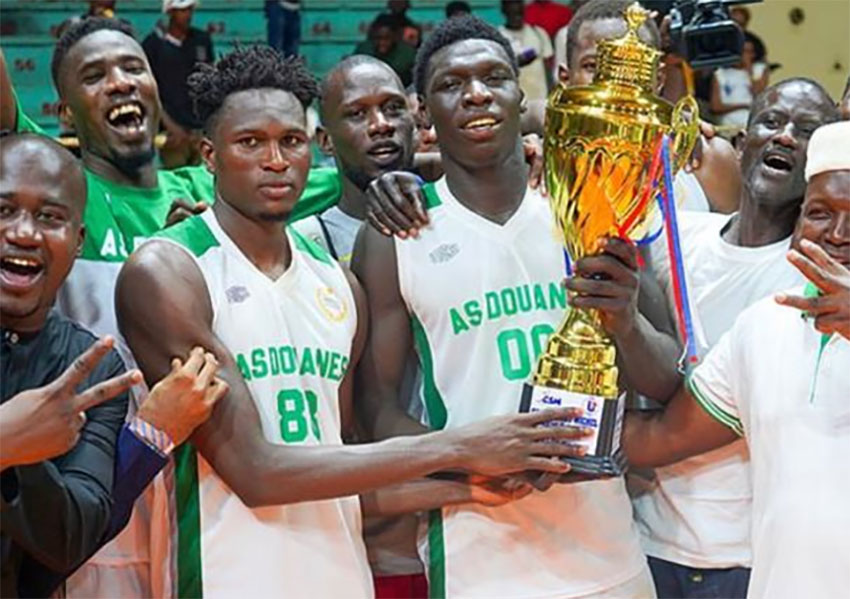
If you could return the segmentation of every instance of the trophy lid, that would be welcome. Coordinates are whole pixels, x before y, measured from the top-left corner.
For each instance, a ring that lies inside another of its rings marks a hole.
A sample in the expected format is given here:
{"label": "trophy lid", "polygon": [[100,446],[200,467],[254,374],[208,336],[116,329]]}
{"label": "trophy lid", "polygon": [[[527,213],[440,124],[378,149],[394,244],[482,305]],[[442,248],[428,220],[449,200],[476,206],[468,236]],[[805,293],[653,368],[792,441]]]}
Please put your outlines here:
{"label": "trophy lid", "polygon": [[649,12],[640,6],[638,2],[634,2],[625,12],[628,29],[623,37],[612,40],[603,40],[598,43],[597,66],[594,83],[609,83],[636,87],[652,94],[659,60],[662,52],[642,42],[637,32],[649,16]]}

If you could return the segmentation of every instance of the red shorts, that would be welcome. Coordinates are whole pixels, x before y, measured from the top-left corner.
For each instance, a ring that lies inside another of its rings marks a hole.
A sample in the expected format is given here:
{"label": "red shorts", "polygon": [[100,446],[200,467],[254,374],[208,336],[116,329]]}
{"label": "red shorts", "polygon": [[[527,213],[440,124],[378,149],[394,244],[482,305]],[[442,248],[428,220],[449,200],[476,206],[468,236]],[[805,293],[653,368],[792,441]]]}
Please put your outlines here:
{"label": "red shorts", "polygon": [[410,575],[386,576],[379,576],[373,577],[375,588],[375,599],[428,599],[428,588],[427,579],[424,574],[412,574]]}

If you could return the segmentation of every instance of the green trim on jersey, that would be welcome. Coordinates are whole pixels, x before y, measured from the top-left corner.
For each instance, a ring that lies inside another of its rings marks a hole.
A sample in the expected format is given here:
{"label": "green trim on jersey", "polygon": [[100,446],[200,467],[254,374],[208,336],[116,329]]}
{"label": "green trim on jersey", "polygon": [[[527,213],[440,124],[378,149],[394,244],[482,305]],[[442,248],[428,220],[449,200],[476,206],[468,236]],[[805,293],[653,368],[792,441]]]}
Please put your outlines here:
{"label": "green trim on jersey", "polygon": [[32,120],[23,110],[23,109],[21,104],[13,88],[12,93],[13,100],[15,103],[16,111],[15,133],[34,133],[47,136],[44,129]]}
{"label": "green trim on jersey", "polygon": [[428,419],[431,429],[444,429],[447,421],[447,411],[445,403],[437,387],[433,367],[433,358],[425,329],[414,314],[411,318],[411,326],[423,376],[423,389]]}
{"label": "green trim on jersey", "polygon": [[175,466],[177,523],[178,527],[177,569],[177,596],[181,598],[193,598],[202,599],[203,595],[201,544],[200,506],[197,463],[197,456],[194,447],[188,443],[184,443],[174,451]]}
{"label": "green trim on jersey", "polygon": [[688,377],[686,384],[687,387],[699,405],[713,418],[725,426],[731,429],[739,436],[744,437],[744,432],[741,421],[737,418],[727,413],[718,407],[700,391],[692,377]]}
{"label": "green trim on jersey", "polygon": [[218,247],[220,244],[206,223],[200,215],[196,215],[186,219],[179,223],[162,231],[155,236],[158,238],[164,238],[175,242],[192,252],[196,257],[200,257],[213,247]]}
{"label": "green trim on jersey", "polygon": [[332,259],[328,252],[321,246],[311,239],[304,236],[293,227],[289,227],[288,230],[291,234],[297,249],[309,255],[316,260],[329,265],[333,263]]}
{"label": "green trim on jersey", "polygon": [[441,205],[442,201],[439,197],[434,182],[429,182],[422,186],[422,190],[425,198],[425,209],[429,210]]}
{"label": "green trim on jersey", "polygon": [[291,223],[311,215],[321,213],[337,204],[342,194],[341,176],[336,168],[330,167],[316,167],[309,170],[306,184],[289,217],[288,222]]}
{"label": "green trim on jersey", "polygon": [[441,508],[429,511],[428,543],[429,561],[428,587],[430,599],[445,599],[446,595],[445,576],[445,541]]}

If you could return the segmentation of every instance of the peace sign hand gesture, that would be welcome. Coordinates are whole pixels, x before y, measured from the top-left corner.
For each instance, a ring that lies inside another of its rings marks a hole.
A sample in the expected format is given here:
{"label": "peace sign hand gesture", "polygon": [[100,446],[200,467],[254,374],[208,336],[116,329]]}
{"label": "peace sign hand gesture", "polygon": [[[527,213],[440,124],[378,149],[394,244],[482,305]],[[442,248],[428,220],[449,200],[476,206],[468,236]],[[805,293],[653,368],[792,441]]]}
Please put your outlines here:
{"label": "peace sign hand gesture", "polygon": [[76,390],[112,348],[114,340],[108,336],[96,341],[82,354],[54,381],[42,387],[28,390],[19,393],[0,406],[0,470],[12,466],[38,463],[65,453],[76,445],[85,422],[85,411],[128,391],[132,386],[142,381],[142,374],[136,369],[99,383],[78,394]]}
{"label": "peace sign hand gesture", "polygon": [[801,252],[792,249],[788,255],[788,260],[808,279],[818,287],[820,294],[814,297],[805,297],[791,296],[780,293],[775,298],[778,303],[803,310],[809,316],[814,318],[815,329],[824,334],[838,333],[850,341],[850,270],[829,255],[819,246],[807,240],[802,240],[800,244]]}

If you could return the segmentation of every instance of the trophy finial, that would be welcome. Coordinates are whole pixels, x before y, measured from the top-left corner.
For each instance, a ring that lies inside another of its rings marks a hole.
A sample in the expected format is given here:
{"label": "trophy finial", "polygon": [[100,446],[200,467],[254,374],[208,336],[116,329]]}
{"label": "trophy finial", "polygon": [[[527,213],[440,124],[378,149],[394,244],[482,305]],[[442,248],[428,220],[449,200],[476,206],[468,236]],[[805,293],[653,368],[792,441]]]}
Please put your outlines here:
{"label": "trophy finial", "polygon": [[623,15],[628,27],[627,32],[621,38],[600,41],[598,45],[598,64],[594,83],[603,84],[616,84],[639,88],[652,94],[659,59],[662,53],[642,41],[637,33],[651,14],[636,1],[628,7]]}
{"label": "trophy finial", "polygon": [[636,36],[639,29],[644,23],[649,16],[649,12],[641,6],[638,2],[633,2],[626,10],[625,16],[630,34]]}

